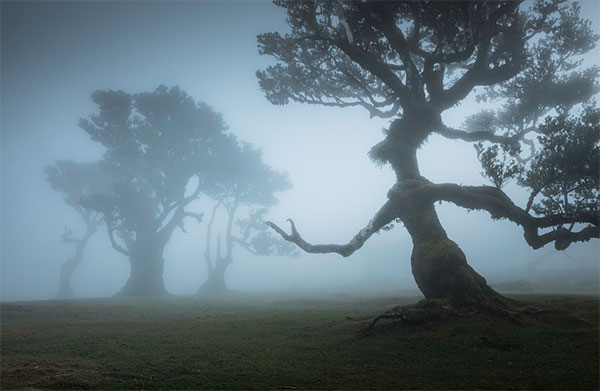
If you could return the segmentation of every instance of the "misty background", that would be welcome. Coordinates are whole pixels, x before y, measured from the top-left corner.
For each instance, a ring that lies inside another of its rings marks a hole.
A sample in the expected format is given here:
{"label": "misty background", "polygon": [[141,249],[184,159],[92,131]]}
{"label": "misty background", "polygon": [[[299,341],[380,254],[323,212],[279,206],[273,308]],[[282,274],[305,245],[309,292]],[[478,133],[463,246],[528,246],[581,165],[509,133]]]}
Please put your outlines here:
{"label": "misty background", "polygon": [[[50,299],[56,294],[60,266],[73,254],[73,247],[60,241],[66,224],[77,235],[85,229],[76,212],[64,202],[61,194],[50,189],[42,169],[60,158],[89,163],[102,157],[104,150],[77,126],[78,120],[97,111],[89,95],[96,90],[119,89],[131,93],[152,91],[160,85],[177,86],[222,114],[232,133],[262,149],[264,161],[277,171],[286,171],[294,188],[277,194],[280,202],[270,210],[269,219],[283,226],[286,218],[293,218],[306,241],[320,243],[345,243],[366,224],[386,199],[387,192],[395,180],[391,169],[371,163],[366,152],[382,139],[388,120],[370,119],[367,111],[357,108],[338,109],[292,103],[285,106],[270,105],[260,90],[254,72],[271,64],[271,58],[258,56],[256,34],[272,31],[286,31],[285,13],[269,2],[231,1],[211,2],[1,2],[1,300]],[[352,256],[302,254],[300,258],[256,257],[238,248],[226,276],[229,288],[242,291],[319,290],[350,292],[416,288],[410,269],[411,239],[402,226],[376,235]],[[508,221],[492,221],[486,212],[471,212],[446,204],[438,205],[441,222],[451,238],[461,246],[470,264],[493,283],[518,279],[550,282],[558,290],[598,292],[599,241],[575,244],[559,254],[550,245],[535,251],[525,243],[521,228]],[[164,252],[166,288],[173,294],[195,294],[208,275],[203,256],[206,222],[212,203],[203,198],[189,208],[206,214],[204,223],[186,222],[187,234],[177,229]],[[71,280],[77,297],[111,296],[123,286],[130,272],[127,258],[112,249],[103,226],[92,238]],[[475,185],[485,183],[472,145],[433,136],[418,154],[423,175],[435,182],[452,182]],[[480,108],[473,99],[445,113],[445,122],[456,126]],[[582,0],[582,12],[600,32],[600,2]],[[526,195],[513,184],[505,189],[522,205]],[[598,47],[585,59],[588,64],[599,62]]]}

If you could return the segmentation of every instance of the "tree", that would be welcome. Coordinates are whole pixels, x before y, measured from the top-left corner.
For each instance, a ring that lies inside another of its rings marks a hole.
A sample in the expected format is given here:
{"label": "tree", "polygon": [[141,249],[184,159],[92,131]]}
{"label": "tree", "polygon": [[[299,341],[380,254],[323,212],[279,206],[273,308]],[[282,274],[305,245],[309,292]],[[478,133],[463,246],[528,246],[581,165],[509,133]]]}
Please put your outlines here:
{"label": "tree", "polygon": [[75,254],[62,265],[60,273],[58,290],[56,295],[57,299],[70,299],[75,297],[71,284],[71,280],[74,269],[80,264],[83,258],[83,253],[90,237],[95,233],[102,222],[102,216],[94,211],[82,206],[81,200],[93,194],[100,194],[109,191],[110,185],[109,179],[102,171],[98,162],[84,163],[78,163],[67,160],[60,160],[51,165],[46,167],[44,171],[48,181],[53,189],[63,194],[65,202],[76,211],[85,224],[85,233],[79,238],[73,236],[72,231],[66,225],[61,242],[73,244],[75,248]]}
{"label": "tree", "polygon": [[[313,245],[304,240],[292,222],[290,235],[273,223],[268,224],[284,238],[311,253],[338,253],[346,257],[358,250],[370,236],[395,221],[403,222],[413,240],[411,266],[417,285],[430,302],[442,301],[458,307],[501,309],[507,304],[467,262],[464,254],[456,243],[449,239],[438,219],[434,205],[437,201],[447,201],[463,208],[488,211],[493,219],[508,219],[521,226],[528,244],[536,249],[552,241],[558,249],[599,236],[597,138],[578,136],[582,127],[598,135],[598,118],[590,115],[578,120],[567,116],[598,91],[598,67],[582,69],[580,57],[593,48],[598,38],[592,31],[589,22],[580,18],[578,4],[559,0],[537,0],[532,3],[513,1],[486,1],[436,2],[424,1],[364,2],[316,1],[296,2],[274,1],[287,11],[290,32],[284,35],[275,32],[258,35],[259,53],[273,56],[278,63],[256,73],[269,102],[283,104],[293,101],[337,107],[362,106],[373,116],[392,119],[383,141],[373,147],[369,155],[375,162],[391,165],[398,181],[389,191],[387,201],[368,224],[345,245]],[[496,186],[465,186],[448,183],[433,183],[420,174],[416,152],[433,134],[479,144],[478,150],[485,172]],[[473,93],[479,93],[480,99],[492,99],[500,109],[484,111],[466,120],[463,129],[445,125],[440,114],[456,106]],[[531,191],[530,203],[524,208],[517,206],[501,188],[508,179],[522,176],[520,183]],[[591,154],[585,163],[573,163],[572,158],[580,147]],[[555,161],[565,161],[565,168],[554,172],[548,167]],[[563,195],[566,204],[559,208],[556,204],[558,195]],[[573,143],[559,147],[560,140],[574,138]],[[535,138],[540,133],[539,152]]]}
{"label": "tree", "polygon": [[[274,193],[286,190],[291,187],[286,174],[277,172],[263,162],[261,151],[246,143],[240,144],[232,135],[228,143],[223,143],[220,156],[224,161],[218,166],[222,169],[213,172],[211,183],[206,189],[206,193],[217,202],[213,208],[207,227],[205,257],[208,273],[208,280],[200,287],[200,292],[221,293],[227,290],[224,273],[233,262],[233,247],[237,245],[254,255],[266,256],[274,254],[292,256],[298,255],[293,245],[271,234],[264,223],[264,218],[269,208],[277,203]],[[211,253],[211,243],[216,213],[221,207],[226,211],[227,220],[224,237],[224,255],[221,251],[221,238],[217,237],[215,259]],[[245,219],[235,220],[241,207],[252,208]],[[238,225],[238,233],[233,233],[234,221]]]}
{"label": "tree", "polygon": [[88,197],[85,206],[103,214],[109,238],[114,249],[128,257],[131,268],[131,275],[119,294],[133,296],[166,295],[163,277],[164,249],[175,229],[183,226],[184,218],[191,217],[200,221],[203,215],[186,210],[186,206],[198,197],[204,186],[204,175],[211,170],[214,164],[213,156],[215,147],[226,138],[226,127],[221,116],[204,103],[197,103],[178,87],[170,88],[162,86],[149,93],[130,94],[120,91],[97,91],[92,94],[92,99],[99,107],[100,112],[80,121],[80,126],[95,140],[107,148],[101,165],[116,180],[110,194],[98,194]]}

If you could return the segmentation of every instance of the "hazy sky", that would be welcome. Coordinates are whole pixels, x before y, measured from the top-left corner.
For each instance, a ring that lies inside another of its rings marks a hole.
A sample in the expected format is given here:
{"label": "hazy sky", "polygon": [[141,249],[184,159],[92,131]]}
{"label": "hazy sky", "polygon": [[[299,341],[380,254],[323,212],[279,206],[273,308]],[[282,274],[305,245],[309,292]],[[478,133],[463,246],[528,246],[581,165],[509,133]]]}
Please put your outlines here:
{"label": "hazy sky", "polygon": [[[279,195],[280,201],[269,216],[279,224],[292,217],[308,242],[344,243],[366,224],[383,202],[395,178],[388,167],[380,168],[370,162],[366,152],[383,137],[381,130],[389,121],[370,119],[362,109],[335,109],[295,104],[274,107],[261,94],[254,72],[270,63],[271,59],[257,54],[256,34],[286,29],[284,13],[269,2],[232,1],[208,2],[13,2],[1,2],[1,221],[1,296],[3,300],[49,298],[56,292],[59,268],[74,250],[60,241],[65,223],[76,231],[83,229],[75,214],[47,184],[42,169],[59,158],[86,161],[99,159],[104,151],[76,126],[79,118],[87,116],[96,109],[88,97],[96,89],[120,89],[130,92],[152,91],[159,85],[179,86],[197,100],[206,102],[223,115],[233,133],[263,149],[265,161],[276,169],[288,172],[294,188]],[[321,287],[391,279],[404,287],[415,287],[409,265],[411,242],[402,226],[375,236],[349,259],[334,255],[304,255],[297,259],[260,259],[238,250],[227,276],[230,288],[244,290]],[[463,248],[471,265],[483,273],[517,268],[544,253],[552,254],[549,248],[533,251],[524,242],[521,229],[509,222],[493,222],[485,213],[469,212],[444,204],[437,209],[448,234]],[[112,295],[123,285],[128,275],[128,261],[108,247],[104,231],[100,231],[93,239],[73,278],[74,291],[81,296]],[[203,254],[203,227],[189,221],[187,235],[177,231],[165,251],[165,282],[171,293],[194,293],[206,277]],[[432,138],[420,153],[422,173],[433,181],[484,184],[472,145]],[[574,245],[567,253],[591,265],[598,263],[598,242]],[[465,116],[478,110],[474,103],[466,103],[444,116],[448,123],[459,126]],[[584,2],[584,11],[598,31],[599,5],[595,2]],[[574,267],[573,262],[563,257],[552,257],[551,267]],[[200,211],[208,211],[209,203],[203,202],[195,206]],[[597,49],[588,61],[599,62]]]}

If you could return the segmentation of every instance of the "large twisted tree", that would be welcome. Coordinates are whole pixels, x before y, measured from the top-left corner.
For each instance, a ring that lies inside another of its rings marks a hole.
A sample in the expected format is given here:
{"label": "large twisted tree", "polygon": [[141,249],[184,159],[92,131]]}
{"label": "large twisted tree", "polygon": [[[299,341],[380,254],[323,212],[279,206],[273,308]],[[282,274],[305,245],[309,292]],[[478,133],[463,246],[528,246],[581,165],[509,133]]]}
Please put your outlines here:
{"label": "large twisted tree", "polygon": [[[277,63],[256,74],[268,100],[276,105],[293,101],[339,107],[362,106],[373,116],[392,119],[383,141],[373,147],[369,155],[377,162],[391,165],[398,181],[389,191],[387,201],[368,224],[346,244],[310,244],[303,239],[292,222],[290,235],[273,223],[269,223],[278,233],[307,252],[318,253],[335,252],[347,257],[361,247],[369,237],[394,221],[401,221],[413,239],[412,270],[418,286],[427,299],[443,299],[455,305],[493,307],[504,306],[505,302],[467,262],[464,254],[456,243],[449,239],[438,219],[434,205],[438,201],[447,201],[464,208],[488,211],[494,219],[508,219],[522,227],[526,242],[535,249],[553,241],[558,250],[599,236],[598,196],[598,111],[591,106],[579,117],[571,115],[598,91],[598,67],[584,69],[581,65],[582,56],[593,48],[597,39],[588,22],[580,18],[578,4],[559,0],[537,0],[533,2],[507,1],[355,1],[274,1],[287,11],[290,32],[283,35],[276,32],[258,35],[260,53],[273,56]],[[485,173],[495,186],[465,186],[448,183],[433,183],[421,175],[416,152],[432,134],[474,143]],[[498,109],[484,111],[465,120],[463,128],[453,128],[444,123],[441,115],[477,93],[480,99],[493,99]],[[500,188],[513,176],[531,192],[529,202],[521,208]]]}
{"label": "large twisted tree", "polygon": [[163,279],[164,249],[175,229],[181,227],[186,216],[201,220],[202,215],[188,211],[186,207],[199,196],[205,185],[204,174],[213,170],[215,149],[226,137],[226,127],[221,116],[204,103],[197,103],[178,87],[170,88],[162,86],[149,93],[130,94],[120,91],[96,91],[91,97],[100,109],[98,113],[80,121],[80,126],[95,140],[107,148],[101,166],[115,181],[110,194],[98,194],[88,197],[84,205],[103,214],[112,247],[129,258],[131,273],[126,285],[119,291],[123,295],[137,296],[160,295],[166,293]]}

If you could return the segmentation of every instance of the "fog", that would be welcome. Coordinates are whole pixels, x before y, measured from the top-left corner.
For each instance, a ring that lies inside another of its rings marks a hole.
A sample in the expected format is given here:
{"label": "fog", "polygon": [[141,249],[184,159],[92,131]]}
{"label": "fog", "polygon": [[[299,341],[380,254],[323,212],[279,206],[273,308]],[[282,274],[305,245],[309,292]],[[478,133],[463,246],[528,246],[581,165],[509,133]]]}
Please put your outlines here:
{"label": "fog", "polygon": [[[287,30],[284,12],[269,2],[230,1],[216,2],[1,2],[1,296],[2,301],[52,299],[57,292],[60,267],[74,252],[73,246],[60,241],[66,224],[76,237],[86,230],[79,216],[47,182],[43,169],[57,160],[97,161],[105,151],[78,126],[78,120],[98,111],[90,96],[95,90],[122,90],[130,93],[151,92],[161,85],[176,86],[221,113],[232,134],[262,150],[264,162],[275,170],[287,172],[293,188],[276,194],[279,202],[269,210],[268,219],[287,229],[286,219],[292,218],[305,239],[312,243],[345,243],[363,228],[385,201],[387,192],[396,180],[389,166],[378,167],[367,157],[371,147],[381,141],[389,120],[374,119],[362,108],[333,108],[294,103],[278,107],[268,102],[260,88],[254,72],[274,62],[270,57],[258,55],[256,36],[261,33]],[[411,238],[400,223],[393,230],[377,233],[354,254],[346,259],[336,254],[303,254],[299,257],[255,256],[239,247],[234,248],[233,261],[225,277],[230,289],[243,292],[342,292],[355,295],[417,290],[410,268]],[[551,244],[535,251],[524,242],[522,229],[510,221],[493,221],[486,212],[470,212],[446,203],[436,206],[447,235],[461,246],[470,264],[493,284],[525,279],[531,289],[588,292],[598,292],[598,240],[572,244],[565,252],[556,252]],[[203,195],[188,208],[205,216],[202,223],[186,220],[186,233],[177,228],[164,250],[166,289],[173,294],[195,294],[208,276],[204,254],[207,220],[214,202]],[[71,279],[76,297],[104,297],[116,294],[129,278],[128,258],[113,250],[103,226],[92,237]],[[486,184],[472,144],[432,136],[418,154],[422,174],[433,181],[475,185]],[[447,124],[459,127],[465,117],[482,109],[473,97],[443,114]],[[600,3],[582,2],[583,15],[591,19],[595,30],[600,31]],[[512,183],[505,190],[522,206],[528,195]],[[584,58],[588,66],[599,61],[598,47]],[[225,216],[218,215],[214,232],[225,231]]]}

